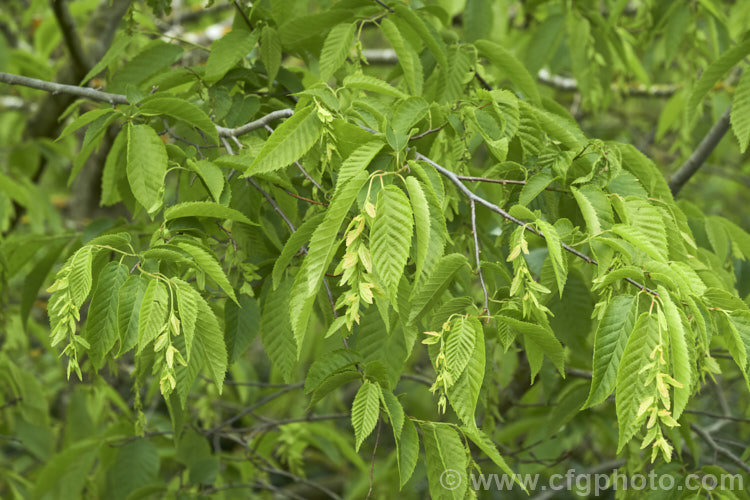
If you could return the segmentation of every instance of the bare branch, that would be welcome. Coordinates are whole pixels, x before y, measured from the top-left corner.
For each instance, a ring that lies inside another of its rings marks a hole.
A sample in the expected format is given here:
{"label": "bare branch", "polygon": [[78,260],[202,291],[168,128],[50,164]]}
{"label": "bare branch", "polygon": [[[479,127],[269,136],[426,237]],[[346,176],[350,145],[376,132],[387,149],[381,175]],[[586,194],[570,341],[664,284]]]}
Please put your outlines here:
{"label": "bare branch", "polygon": [[669,182],[669,186],[674,196],[676,196],[682,188],[689,180],[701,167],[716,147],[730,127],[730,106],[713,126],[688,159],[672,177]]}
{"label": "bare branch", "polygon": [[731,451],[719,445],[711,436],[707,431],[695,424],[691,422],[690,427],[694,432],[700,436],[702,440],[712,448],[715,452],[724,456],[747,473],[750,474],[750,465],[749,465]]}
{"label": "bare branch", "polygon": [[256,120],[235,128],[229,128],[218,126],[216,127],[220,136],[227,137],[233,136],[237,137],[258,129],[266,127],[270,123],[278,119],[287,118],[293,115],[293,109],[280,109],[272,112]]}
{"label": "bare branch", "polygon": [[7,73],[0,72],[0,82],[12,85],[18,85],[46,91],[54,95],[61,94],[66,94],[89,99],[94,101],[105,102],[112,104],[128,104],[127,98],[123,95],[109,93],[100,91],[87,87],[82,87],[51,82]]}
{"label": "bare branch", "polygon": [[[507,220],[516,224],[535,235],[545,238],[543,233],[533,228],[528,224],[516,218],[498,206],[479,196],[474,193],[465,186],[456,174],[446,169],[420,153],[416,153],[416,159],[426,162],[432,166],[440,173],[452,181],[467,198],[484,206],[494,212],[499,214]],[[579,258],[593,265],[598,265],[597,261],[591,257],[579,251],[565,243],[561,243],[562,248]],[[630,278],[625,278],[625,280],[643,291],[655,296],[659,296],[657,292]]]}
{"label": "bare branch", "polygon": [[[493,183],[505,185],[526,185],[527,181],[523,180],[505,179],[496,179],[483,177],[471,176],[467,176],[457,175],[457,178],[463,181]],[[552,187],[546,187],[545,190],[552,191],[569,193],[570,191],[565,189]]]}
{"label": "bare branch", "polygon": [[84,51],[73,19],[64,0],[51,0],[50,3],[56,19],[76,70],[81,75],[85,75],[91,66]]}

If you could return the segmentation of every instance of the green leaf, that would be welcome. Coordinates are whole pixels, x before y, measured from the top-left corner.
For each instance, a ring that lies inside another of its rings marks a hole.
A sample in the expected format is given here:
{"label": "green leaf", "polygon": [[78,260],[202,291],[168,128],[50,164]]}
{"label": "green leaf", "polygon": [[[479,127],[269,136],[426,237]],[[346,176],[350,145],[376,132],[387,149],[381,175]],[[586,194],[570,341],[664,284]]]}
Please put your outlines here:
{"label": "green leaf", "polygon": [[726,322],[729,328],[723,328],[723,336],[727,349],[743,375],[750,388],[750,371],[749,367],[750,359],[748,355],[750,351],[750,313],[747,311],[735,311],[726,317],[729,321]]}
{"label": "green leaf", "polygon": [[518,475],[512,470],[499,453],[496,446],[485,432],[476,427],[461,428],[464,435],[470,439],[479,449],[507,475],[514,478],[514,480],[522,489],[528,493],[525,483],[520,480]]}
{"label": "green leaf", "polygon": [[400,483],[400,491],[412,475],[419,457],[419,437],[414,424],[408,417],[405,421],[400,437],[397,441],[397,459]]}
{"label": "green leaf", "polygon": [[247,170],[247,175],[254,175],[278,170],[291,164],[307,152],[318,140],[322,132],[322,125],[313,106],[309,106],[301,110],[296,110],[294,114],[275,129],[266,141],[255,159]]}
{"label": "green leaf", "polygon": [[744,154],[747,150],[750,139],[750,72],[744,71],[739,83],[736,88],[730,113],[730,117],[731,125],[740,147],[740,152]]}
{"label": "green leaf", "polygon": [[703,99],[719,80],[723,75],[750,53],[750,37],[739,44],[727,50],[717,59],[712,62],[705,70],[693,88],[689,98],[686,110],[688,121],[691,124],[696,117],[696,112]]}
{"label": "green leaf", "polygon": [[113,42],[109,47],[104,55],[89,71],[79,83],[82,87],[85,84],[95,76],[105,70],[109,64],[119,57],[128,46],[134,38],[121,31]]}
{"label": "green leaf", "polygon": [[363,144],[351,153],[344,161],[339,169],[335,189],[337,193],[343,185],[353,177],[367,167],[384,146],[383,142],[379,140],[374,140]]}
{"label": "green leaf", "polygon": [[618,367],[630,333],[633,328],[638,310],[637,303],[633,296],[617,296],[608,304],[603,316],[599,323],[595,335],[592,366],[593,370],[592,380],[588,398],[583,407],[587,408],[599,404],[609,396],[615,388]]}
{"label": "green leaf", "polygon": [[93,295],[83,335],[90,345],[88,352],[90,358],[95,369],[99,370],[104,364],[106,355],[110,352],[118,337],[117,327],[118,295],[119,290],[129,274],[127,266],[113,260],[107,264],[99,275],[96,289]]}
{"label": "green leaf", "polygon": [[343,82],[343,86],[349,88],[354,88],[377,93],[400,99],[406,99],[408,96],[401,91],[382,80],[368,75],[358,74],[347,75]]}
{"label": "green leaf", "polygon": [[292,283],[291,278],[283,281],[277,289],[269,290],[261,309],[261,322],[260,333],[266,353],[285,381],[289,383],[294,379],[297,356],[297,348],[290,320],[289,296]]}
{"label": "green leaf", "polygon": [[321,53],[319,61],[319,67],[321,80],[327,82],[344,62],[350,53],[356,30],[356,23],[342,23],[332,28],[329,32],[325,40]]}
{"label": "green leaf", "polygon": [[619,430],[618,454],[637,431],[636,418],[638,409],[647,391],[646,383],[650,370],[641,371],[651,361],[650,356],[659,342],[659,327],[655,316],[644,312],[637,320],[633,330],[629,337],[618,368],[616,386],[616,407]]}
{"label": "green leaf", "polygon": [[309,394],[316,390],[325,379],[331,375],[343,369],[358,363],[362,363],[362,358],[357,352],[346,349],[339,349],[325,354],[314,361],[306,375],[304,393]]}
{"label": "green leaf", "polygon": [[448,64],[446,47],[443,41],[435,31],[414,11],[405,5],[396,2],[393,8],[398,17],[402,19],[415,31],[432,53],[439,65],[443,68],[447,68]]}
{"label": "green leaf", "polygon": [[501,70],[503,74],[507,76],[518,90],[529,100],[536,105],[541,105],[541,98],[534,79],[519,60],[503,47],[496,43],[486,40],[479,40],[474,43],[480,54],[490,60],[493,65]]}
{"label": "green leaf", "polygon": [[56,140],[58,142],[77,130],[93,122],[103,116],[115,112],[115,110],[111,108],[98,108],[87,112],[79,116],[67,125],[60,134]]}
{"label": "green leaf", "polygon": [[414,276],[414,281],[418,282],[425,264],[430,245],[431,220],[429,206],[422,183],[414,177],[408,176],[405,181],[413,211],[416,236],[416,260],[415,258],[416,270]]}
{"label": "green leaf", "polygon": [[266,69],[269,85],[271,86],[277,75],[281,63],[282,53],[281,40],[276,30],[270,26],[264,26],[261,33],[260,46],[260,51],[261,59]]}
{"label": "green leaf", "polygon": [[309,239],[323,219],[325,214],[319,213],[305,220],[287,240],[279,256],[275,261],[272,273],[273,285],[275,290],[281,282],[284,270],[288,267],[294,257]]}
{"label": "green leaf", "polygon": [[528,179],[528,180],[521,190],[519,197],[519,204],[526,206],[548,187],[555,179],[549,172],[539,172]]}
{"label": "green leaf", "polygon": [[237,210],[214,202],[206,201],[197,201],[195,202],[185,202],[174,205],[166,209],[164,216],[166,221],[174,220],[179,218],[188,217],[209,217],[239,222],[254,226],[259,226],[259,225]]}
{"label": "green leaf", "polygon": [[664,307],[670,341],[669,342],[671,351],[670,360],[673,378],[683,386],[679,387],[675,386],[672,412],[672,416],[675,420],[679,419],[688,402],[692,392],[693,367],[691,363],[688,347],[688,338],[686,330],[683,325],[682,319],[677,307],[671,298],[669,292],[662,286],[658,286],[658,292]]}
{"label": "green leaf", "polygon": [[359,389],[352,403],[351,416],[351,422],[354,429],[355,437],[355,450],[358,451],[364,439],[372,433],[378,421],[381,395],[381,389],[379,385],[366,380]]}
{"label": "green leaf", "polygon": [[188,167],[195,171],[200,177],[214,201],[219,203],[221,199],[221,195],[225,185],[224,175],[220,167],[209,161],[205,160],[201,160],[194,163],[190,161],[186,162]]}
{"label": "green leaf", "polygon": [[219,394],[222,394],[223,383],[228,364],[227,357],[227,353],[223,335],[216,317],[213,311],[203,297],[197,294],[198,300],[198,312],[196,320],[195,335],[193,349],[194,352],[199,349],[203,351],[206,365],[210,374],[218,389]]}
{"label": "green leaf", "polygon": [[492,30],[494,18],[492,4],[482,0],[467,0],[463,16],[464,30],[464,35],[467,41],[471,42],[481,38],[488,37]]}
{"label": "green leaf", "polygon": [[452,322],[450,331],[447,336],[445,347],[446,365],[452,376],[456,379],[462,374],[472,356],[475,349],[477,330],[481,330],[481,325],[475,324],[477,318],[459,317]]}
{"label": "green leaf", "polygon": [[375,219],[372,225],[370,236],[370,250],[372,254],[372,262],[374,271],[383,285],[392,303],[395,304],[398,285],[408,259],[413,231],[413,222],[411,206],[406,195],[397,187],[390,185],[378,193]]}
{"label": "green leaf", "polygon": [[201,247],[184,241],[179,241],[176,245],[191,256],[201,270],[205,272],[235,303],[238,303],[234,290],[222,268],[215,255],[205,250]]}
{"label": "green leaf", "polygon": [[258,332],[260,320],[260,312],[256,300],[243,294],[239,296],[239,305],[232,302],[227,302],[224,309],[225,327],[225,339],[229,361],[231,364],[245,352],[252,342]]}
{"label": "green leaf", "polygon": [[148,438],[138,438],[116,449],[115,457],[107,472],[107,490],[114,500],[127,499],[129,495],[139,489],[152,484],[157,478],[160,467],[159,450]]}
{"label": "green leaf", "polygon": [[554,226],[542,220],[538,220],[537,225],[544,235],[548,250],[548,254],[552,264],[560,297],[562,297],[565,284],[566,283],[568,270],[567,261],[561,245],[561,240]]}
{"label": "green leaf", "polygon": [[421,62],[418,55],[405,40],[395,23],[386,17],[381,20],[380,25],[381,30],[384,36],[395,52],[403,72],[407,87],[412,95],[421,95],[423,86],[424,77]]}
{"label": "green leaf", "polygon": [[425,422],[420,424],[425,452],[425,460],[430,496],[434,500],[463,500],[467,487],[467,475],[466,471],[468,464],[467,453],[457,432],[450,424]]}
{"label": "green leaf", "polygon": [[92,272],[93,250],[92,246],[84,246],[75,253],[70,262],[70,271],[68,277],[71,296],[74,305],[79,308],[84,302],[90,293],[92,285]]}
{"label": "green leaf", "polygon": [[139,316],[143,297],[149,283],[148,279],[140,275],[130,275],[122,285],[118,292],[117,320],[118,324],[118,331],[120,339],[120,347],[118,356],[124,354],[137,345],[139,336]]}
{"label": "green leaf", "polygon": [[[451,406],[464,424],[471,428],[476,427],[475,414],[477,404],[485,373],[485,353],[484,332],[478,318],[464,318],[465,323],[469,323],[473,333],[474,340],[470,357],[464,370],[447,392],[447,396]],[[446,348],[450,345],[450,340],[456,332],[455,327],[451,332]],[[450,360],[448,366],[450,367]]]}
{"label": "green leaf", "polygon": [[413,295],[411,311],[408,323],[413,324],[421,318],[427,311],[430,307],[434,306],[437,301],[448,286],[456,273],[467,263],[466,257],[460,254],[454,253],[442,257],[426,281],[415,291]]}
{"label": "green leaf", "polygon": [[[193,342],[195,335],[198,313],[198,304],[200,300],[200,293],[186,282],[177,278],[173,278],[173,281],[176,285],[176,297],[178,308],[178,312],[186,350],[186,354],[185,358],[189,363],[191,355]],[[224,307],[229,307],[235,303],[228,302]]]}
{"label": "green leaf", "polygon": [[303,50],[308,48],[316,39],[321,37],[328,32],[330,28],[340,23],[351,20],[352,16],[351,11],[344,9],[334,9],[336,8],[313,14],[304,12],[289,12],[285,13],[285,17],[291,17],[278,28],[284,49],[298,49]]}
{"label": "green leaf", "polygon": [[652,243],[649,239],[639,228],[624,224],[616,224],[611,229],[613,233],[619,236],[636,247],[655,260],[661,262],[667,262],[667,257],[666,253],[662,253],[652,245]]}
{"label": "green leaf", "polygon": [[128,141],[127,129],[121,129],[113,142],[111,147],[107,155],[101,178],[101,206],[113,205],[121,200],[121,194],[118,188],[119,181],[126,175],[127,161],[127,139]]}
{"label": "green leaf", "polygon": [[607,195],[597,188],[589,185],[585,185],[578,188],[571,186],[571,190],[580,209],[587,227],[589,234],[593,236],[601,233],[603,229],[609,229],[612,225],[614,221],[612,209]]}
{"label": "green leaf", "polygon": [[294,319],[292,325],[299,350],[300,349],[308,324],[315,296],[321,285],[325,273],[333,258],[336,249],[340,243],[338,232],[354,201],[369,177],[366,172],[360,172],[350,180],[336,193],[327,209],[323,222],[317,227],[312,236],[308,253],[298,274],[296,275],[290,301],[290,313]]}
{"label": "green leaf", "polygon": [[564,375],[564,352],[562,346],[550,328],[520,320],[501,314],[496,317],[498,323],[503,323],[522,333],[526,344],[527,354],[531,368],[531,379],[533,380],[541,367],[541,358],[534,357],[529,351],[533,349],[547,356],[562,375]]}
{"label": "green leaf", "polygon": [[212,140],[213,144],[218,144],[219,138],[216,127],[209,117],[204,111],[194,104],[184,99],[173,97],[164,97],[157,95],[144,100],[140,105],[139,110],[141,114],[153,116],[163,115],[171,117],[184,122],[205,132]]}
{"label": "green leaf", "polygon": [[133,125],[129,123],[126,127],[127,133],[127,177],[134,196],[139,203],[150,213],[155,212],[161,204],[162,193],[164,188],[163,184],[167,166],[167,154],[165,146],[154,129],[146,125]]}
{"label": "green leaf", "polygon": [[216,82],[221,79],[224,75],[247,55],[254,47],[258,38],[256,34],[243,29],[234,29],[227,33],[220,39],[213,42],[210,54],[206,63],[206,69],[204,79],[207,83],[211,84]]}
{"label": "green leaf", "polygon": [[137,352],[140,354],[147,345],[154,340],[163,329],[167,327],[167,312],[169,300],[169,294],[166,285],[159,279],[152,279],[149,283],[144,293],[141,303],[139,315],[138,334],[138,347]]}
{"label": "green leaf", "polygon": [[381,392],[383,407],[387,414],[391,424],[395,439],[399,440],[403,429],[405,416],[403,408],[397,397],[388,391],[389,392]]}

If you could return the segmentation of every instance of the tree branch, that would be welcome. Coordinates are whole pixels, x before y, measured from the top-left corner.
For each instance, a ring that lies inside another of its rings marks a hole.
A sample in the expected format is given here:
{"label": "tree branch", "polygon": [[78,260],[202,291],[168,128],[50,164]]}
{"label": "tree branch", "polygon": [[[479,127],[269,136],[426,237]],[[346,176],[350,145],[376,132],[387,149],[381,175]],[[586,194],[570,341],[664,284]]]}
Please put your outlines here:
{"label": "tree branch", "polygon": [[709,433],[694,423],[690,423],[690,427],[694,432],[700,436],[703,441],[707,444],[717,453],[721,454],[749,474],[750,474],[750,465],[749,465],[731,451],[721,446],[713,439]]}
{"label": "tree branch", "polygon": [[70,13],[64,0],[51,0],[50,3],[64,40],[77,71],[80,75],[85,75],[91,66],[88,61],[80,40],[77,34],[75,23]]}
{"label": "tree branch", "polygon": [[240,136],[254,130],[266,127],[270,123],[278,119],[291,117],[293,113],[293,109],[280,109],[272,112],[256,120],[235,128],[225,128],[227,127],[216,126],[219,135],[225,137]]}
{"label": "tree branch", "polygon": [[[543,233],[533,228],[526,223],[514,217],[503,209],[474,193],[465,186],[456,174],[446,169],[420,153],[416,153],[416,159],[426,162],[432,166],[440,173],[446,177],[458,187],[469,200],[480,204],[503,217],[507,220],[520,226],[531,233],[546,239]],[[593,265],[598,265],[597,261],[591,257],[579,251],[565,243],[561,243],[562,248],[579,258]],[[641,290],[654,296],[658,296],[657,292],[630,278],[623,278],[628,282]]]}
{"label": "tree branch", "polygon": [[[488,315],[489,313],[489,298],[481,266],[479,254],[480,253],[477,229],[476,224],[476,217],[475,202],[472,198],[470,201],[472,234],[474,243],[474,251],[477,270],[481,286],[483,292],[484,302],[483,314]],[[487,322],[489,322],[489,316],[487,316]]]}
{"label": "tree branch", "polygon": [[713,126],[688,159],[672,177],[669,182],[669,187],[675,197],[688,181],[701,167],[716,147],[730,127],[730,106]]}

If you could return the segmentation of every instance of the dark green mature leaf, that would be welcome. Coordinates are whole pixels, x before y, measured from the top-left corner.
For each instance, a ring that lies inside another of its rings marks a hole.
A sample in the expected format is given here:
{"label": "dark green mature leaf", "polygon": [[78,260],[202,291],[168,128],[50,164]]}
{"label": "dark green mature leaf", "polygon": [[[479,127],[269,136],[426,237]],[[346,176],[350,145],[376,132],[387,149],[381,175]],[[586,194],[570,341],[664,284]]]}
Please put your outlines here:
{"label": "dark green mature leaf", "polygon": [[225,341],[227,348],[227,352],[230,364],[245,352],[258,333],[260,320],[260,311],[257,303],[255,299],[243,294],[239,296],[239,305],[232,302],[227,302],[224,309]]}
{"label": "dark green mature leaf", "polygon": [[428,422],[420,424],[425,452],[425,459],[431,499],[440,499],[463,500],[467,487],[467,453],[457,432],[451,425],[443,423],[433,423]]}
{"label": "dark green mature leaf", "polygon": [[260,44],[260,48],[261,58],[266,69],[269,82],[273,82],[276,77],[281,63],[282,53],[281,40],[276,30],[272,27],[268,26],[264,26],[261,33]]}
{"label": "dark green mature leaf", "polygon": [[145,292],[149,284],[149,280],[145,277],[140,275],[130,275],[122,285],[118,292],[118,305],[117,313],[118,331],[120,339],[120,347],[118,356],[124,354],[134,347],[138,344],[139,332],[139,319],[142,300]]}
{"label": "dark green mature leaf", "polygon": [[108,491],[112,499],[126,499],[130,493],[149,485],[157,478],[160,466],[158,447],[146,438],[138,438],[118,448],[112,465],[107,476]]}
{"label": "dark green mature leaf", "polygon": [[363,144],[351,153],[342,164],[339,170],[338,176],[335,188],[337,192],[349,180],[357,174],[367,168],[367,167],[384,146],[383,142],[379,140],[375,140]]}
{"label": "dark green mature leaf", "polygon": [[264,144],[254,161],[247,170],[247,175],[254,175],[278,170],[291,164],[307,152],[317,141],[322,131],[322,126],[313,106],[309,106],[303,109],[298,110],[275,130]]}
{"label": "dark green mature leaf", "polygon": [[155,212],[161,204],[163,189],[163,182],[167,167],[167,154],[164,144],[154,129],[146,125],[136,125],[128,124],[126,128],[127,134],[127,177],[134,196],[139,203],[150,213]]}
{"label": "dark green mature leaf", "polygon": [[281,283],[279,287],[269,291],[261,308],[261,318],[260,333],[266,353],[283,378],[288,383],[292,381],[297,360],[297,354],[298,350],[293,333],[289,312],[289,298],[293,280],[287,279]]}
{"label": "dark green mature leaf", "polygon": [[105,357],[110,351],[118,338],[117,319],[119,291],[129,274],[127,266],[113,260],[105,266],[98,278],[96,290],[93,295],[85,328],[83,334],[90,345],[89,356],[95,369],[99,369],[105,364]]}
{"label": "dark green mature leaf", "polygon": [[412,324],[419,320],[430,307],[434,306],[437,301],[448,286],[455,275],[467,262],[466,257],[460,254],[450,254],[441,258],[435,268],[425,282],[418,288],[416,288],[413,294],[411,312],[409,318],[409,323]]}
{"label": "dark green mature leaf", "polygon": [[376,215],[370,234],[370,248],[372,255],[373,268],[388,294],[391,301],[395,305],[398,285],[408,259],[413,230],[413,221],[411,207],[409,200],[402,190],[392,185],[379,191],[376,207]]}
{"label": "dark green mature leaf", "polygon": [[419,454],[419,437],[414,424],[409,418],[406,418],[404,424],[399,440],[397,440],[397,459],[400,481],[400,489],[403,489],[403,487],[412,475],[418,460]]}
{"label": "dark green mature leaf", "polygon": [[296,231],[290,235],[274,265],[272,275],[274,289],[278,288],[285,270],[289,265],[294,257],[309,239],[323,219],[325,214],[320,213],[308,219],[298,227]]}

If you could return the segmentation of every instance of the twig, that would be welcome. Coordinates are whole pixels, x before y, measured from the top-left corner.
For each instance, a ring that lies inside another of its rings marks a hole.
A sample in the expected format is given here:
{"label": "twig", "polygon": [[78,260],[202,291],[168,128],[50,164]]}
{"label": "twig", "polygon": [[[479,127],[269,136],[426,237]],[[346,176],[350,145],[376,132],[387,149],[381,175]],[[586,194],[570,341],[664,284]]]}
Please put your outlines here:
{"label": "twig", "polygon": [[[527,181],[523,180],[505,179],[495,179],[483,177],[471,176],[467,176],[457,175],[457,178],[463,181],[474,182],[479,182],[492,183],[506,185],[526,185]],[[562,188],[546,187],[545,190],[552,191],[568,193],[571,191]]]}
{"label": "twig", "polygon": [[261,399],[252,405],[246,408],[237,414],[226,420],[207,432],[207,434],[214,434],[224,428],[229,426],[243,417],[251,413],[258,408],[293,390],[304,387],[304,383],[296,383],[283,388]]}
{"label": "twig", "polygon": [[303,483],[324,493],[333,499],[340,500],[340,496],[324,486],[284,470],[270,467],[258,466],[259,469],[271,474],[281,475],[289,478],[297,482]]}
{"label": "twig", "polygon": [[715,452],[724,456],[747,473],[750,474],[750,465],[749,465],[731,451],[721,446],[712,438],[710,434],[696,424],[692,423],[691,422],[690,427],[694,432],[700,436],[702,440],[712,448]]}
{"label": "twig", "polygon": [[[613,83],[611,86],[612,90],[624,96],[639,97],[671,97],[680,87],[677,85],[656,85],[646,86],[641,84],[634,86],[621,86]],[[541,69],[537,74],[538,81],[543,84],[559,90],[570,92],[579,92],[579,87],[576,79],[552,74],[546,69]]]}
{"label": "twig", "polygon": [[573,368],[567,368],[565,373],[569,376],[579,378],[588,379],[592,379],[592,372],[584,370]]}
{"label": "twig", "polygon": [[309,198],[304,197],[292,192],[287,189],[282,187],[282,186],[277,185],[277,187],[279,187],[287,194],[302,201],[323,206],[328,206],[328,203],[322,202],[317,201]]}
{"label": "twig", "polygon": [[234,6],[241,16],[250,30],[252,31],[254,28],[250,20],[242,8],[237,0],[234,0],[233,5],[234,3]]}
{"label": "twig", "polygon": [[483,315],[487,315],[486,323],[489,323],[490,317],[488,316],[489,310],[489,297],[483,274],[481,267],[480,258],[479,254],[480,254],[477,228],[476,225],[476,216],[475,201],[471,198],[470,200],[472,233],[474,244],[474,252],[478,275],[483,293],[484,301],[484,307],[482,313]]}
{"label": "twig", "polygon": [[439,132],[441,130],[445,127],[445,124],[444,124],[434,128],[428,130],[409,138],[409,141],[412,141],[420,139],[424,137],[433,133]]}
{"label": "twig", "polygon": [[380,436],[382,419],[378,419],[377,433],[371,459],[371,463],[369,475],[369,488],[365,500],[369,500],[372,492],[374,481],[373,477],[374,477],[375,460]]}
{"label": "twig", "polygon": [[85,54],[73,19],[64,0],[51,0],[51,6],[74,65],[77,71],[81,75],[85,75],[88,71],[90,67]]}
{"label": "twig", "polygon": [[87,87],[82,87],[71,85],[62,84],[1,72],[0,73],[0,82],[12,85],[19,85],[49,92],[53,94],[65,94],[72,95],[89,99],[99,102],[106,102],[112,104],[128,104],[127,98],[123,95],[109,93],[100,91]]}
{"label": "twig", "polygon": [[20,403],[23,399],[21,397],[17,397],[8,401],[1,405],[0,406],[0,410],[13,406]]}
{"label": "twig", "polygon": [[252,177],[248,177],[247,181],[257,189],[264,197],[274,209],[281,217],[287,225],[292,233],[296,231],[296,227],[295,226],[275,201]]}
{"label": "twig", "polygon": [[378,4],[382,6],[382,7],[386,9],[390,12],[394,12],[394,10],[384,2],[381,0],[373,0]]}
{"label": "twig", "polygon": [[[501,208],[485,199],[475,194],[465,186],[456,174],[446,169],[427,157],[420,153],[416,153],[416,160],[425,161],[450,180],[453,184],[457,186],[469,200],[473,200],[505,218],[505,219],[522,227],[527,231],[540,237],[545,238],[544,234],[541,232],[513,216]],[[598,265],[597,261],[591,257],[579,251],[565,243],[561,243],[562,248],[583,260],[594,265]],[[655,296],[659,296],[657,292],[630,278],[623,279],[643,291]]]}
{"label": "twig", "polygon": [[684,410],[684,414],[685,413],[700,415],[705,416],[716,419],[747,423],[750,423],[750,419],[736,417],[729,415],[725,415],[709,412],[697,410]]}
{"label": "twig", "polygon": [[414,381],[428,386],[429,387],[433,386],[433,382],[427,378],[419,375],[414,374],[402,373],[400,376],[401,379]]}
{"label": "twig", "polygon": [[256,120],[235,128],[229,128],[218,126],[216,127],[220,136],[228,137],[233,136],[237,137],[258,129],[263,128],[273,121],[292,116],[294,111],[291,109],[280,109],[272,112]]}
{"label": "twig", "polygon": [[669,188],[675,197],[688,181],[701,167],[710,154],[711,154],[730,127],[730,106],[713,126],[688,159],[672,177],[669,182]]}
{"label": "twig", "polygon": [[20,439],[12,436],[4,435],[0,434],[0,440],[5,440],[13,442],[23,443],[24,442]]}
{"label": "twig", "polygon": [[349,413],[336,413],[338,414],[322,415],[309,415],[304,417],[283,419],[282,420],[272,421],[259,425],[247,428],[232,429],[233,432],[256,432],[270,428],[295,423],[318,421],[335,420],[342,419],[351,417]]}

